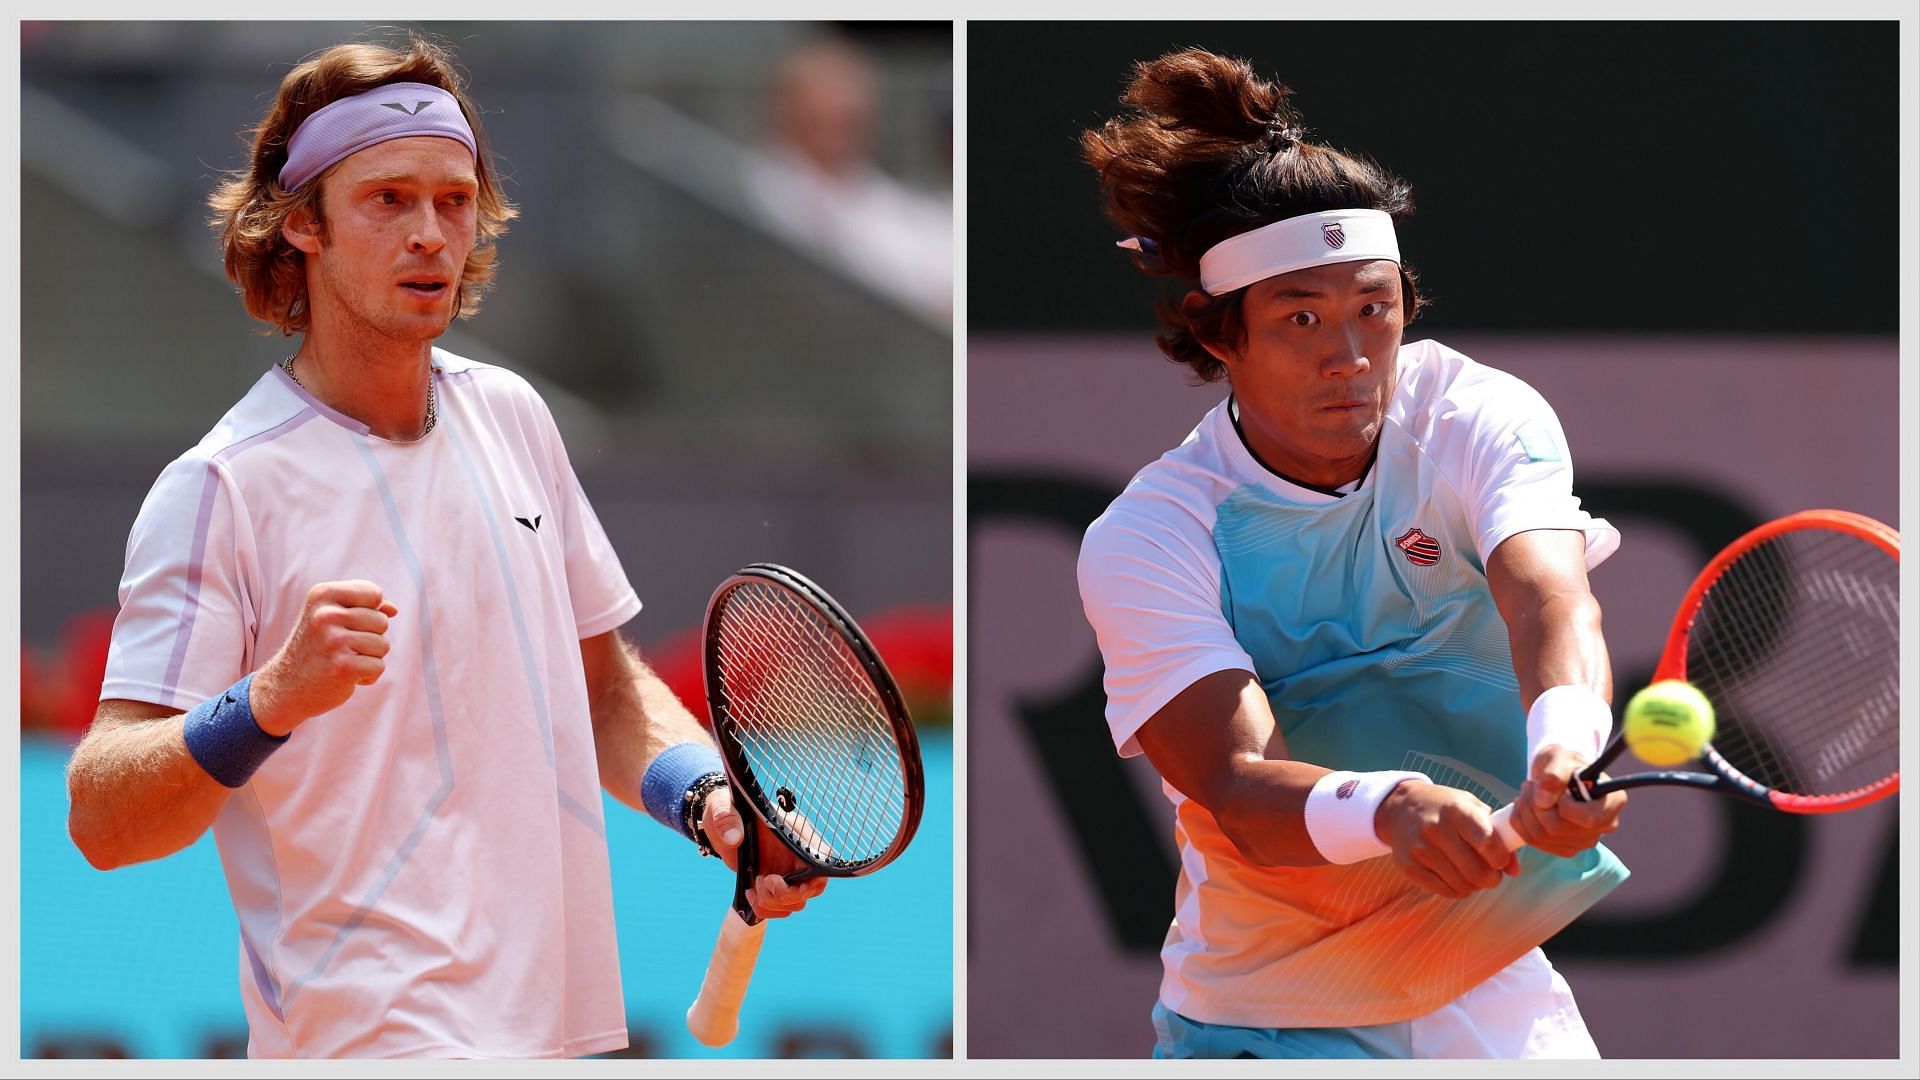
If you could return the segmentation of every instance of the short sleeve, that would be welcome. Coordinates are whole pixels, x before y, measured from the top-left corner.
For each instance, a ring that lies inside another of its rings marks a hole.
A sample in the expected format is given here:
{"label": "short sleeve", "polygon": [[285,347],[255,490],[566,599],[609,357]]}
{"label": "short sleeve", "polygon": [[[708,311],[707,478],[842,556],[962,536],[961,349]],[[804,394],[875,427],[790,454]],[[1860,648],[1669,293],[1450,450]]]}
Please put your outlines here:
{"label": "short sleeve", "polygon": [[636,616],[643,606],[626,575],[618,557],[571,465],[561,437],[542,401],[540,415],[546,431],[555,472],[554,505],[560,509],[565,566],[578,637],[584,639],[616,629]]}
{"label": "short sleeve", "polygon": [[256,563],[250,524],[231,477],[217,461],[191,454],[170,464],[149,492],[130,534],[101,698],[141,701],[184,711],[224,690],[253,668],[256,625],[251,597]]}
{"label": "short sleeve", "polygon": [[1608,521],[1588,515],[1573,492],[1573,469],[1563,430],[1552,408],[1539,393],[1519,380],[1502,374],[1475,403],[1461,443],[1463,487],[1475,533],[1475,544],[1483,564],[1504,539],[1521,532],[1540,529],[1562,529],[1584,533],[1587,569],[1595,568],[1616,550],[1621,537]]}
{"label": "short sleeve", "polygon": [[1203,523],[1192,519],[1178,525],[1111,510],[1090,528],[1081,549],[1077,570],[1084,611],[1095,632],[1105,665],[1106,717],[1115,746],[1122,756],[1138,755],[1137,731],[1176,695],[1205,676],[1221,670],[1254,670],[1253,660],[1237,642],[1222,610],[1219,560]]}

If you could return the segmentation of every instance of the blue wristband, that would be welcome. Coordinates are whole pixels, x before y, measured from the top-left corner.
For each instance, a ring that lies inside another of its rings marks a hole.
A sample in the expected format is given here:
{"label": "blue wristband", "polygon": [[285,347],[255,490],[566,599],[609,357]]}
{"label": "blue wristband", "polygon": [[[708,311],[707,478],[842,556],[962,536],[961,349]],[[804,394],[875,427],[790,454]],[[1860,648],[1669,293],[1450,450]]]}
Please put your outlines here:
{"label": "blue wristband", "polygon": [[203,702],[185,715],[184,736],[189,752],[205,771],[225,787],[240,788],[270,755],[288,740],[288,736],[271,736],[259,728],[250,710],[251,672],[221,694]]}
{"label": "blue wristband", "polygon": [[697,839],[687,829],[684,807],[685,796],[698,780],[711,774],[724,772],[724,764],[716,749],[702,742],[685,742],[668,748],[653,759],[642,778],[641,789],[642,805],[651,817],[691,840]]}

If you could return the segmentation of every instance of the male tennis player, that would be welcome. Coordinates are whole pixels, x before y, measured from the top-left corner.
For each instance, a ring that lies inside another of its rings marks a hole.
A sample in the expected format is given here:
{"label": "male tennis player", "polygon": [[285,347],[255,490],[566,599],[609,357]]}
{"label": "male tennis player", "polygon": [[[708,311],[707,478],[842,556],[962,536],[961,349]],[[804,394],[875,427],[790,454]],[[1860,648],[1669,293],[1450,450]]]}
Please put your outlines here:
{"label": "male tennis player", "polygon": [[[1567,791],[1569,776],[1598,753],[1611,724],[1609,663],[1586,573],[1618,546],[1616,530],[1579,509],[1559,424],[1545,401],[1521,382],[1433,341],[1401,342],[1420,301],[1393,225],[1412,209],[1408,187],[1369,161],[1307,141],[1281,87],[1258,80],[1244,63],[1194,49],[1140,65],[1124,100],[1133,111],[1083,135],[1083,150],[1101,176],[1108,215],[1131,235],[1142,268],[1193,283],[1180,302],[1164,307],[1161,349],[1204,381],[1225,378],[1231,391],[1180,446],[1141,471],[1086,534],[1079,566],[1080,590],[1104,657],[1109,727],[1121,754],[1147,754],[1174,805],[1181,869],[1155,1021],[1158,1057],[1597,1057],[1568,988],[1536,946],[1624,878],[1625,870],[1596,841],[1616,824],[1624,798],[1585,802]],[[1511,855],[1488,824],[1492,806],[1518,796],[1515,826],[1533,849]]]}
{"label": "male tennis player", "polygon": [[[101,706],[70,767],[71,836],[101,869],[165,856],[213,827],[240,924],[240,979],[253,1056],[571,1057],[622,1048],[627,1042],[599,786],[732,859],[742,833],[711,741],[616,631],[641,607],[577,480],[546,406],[521,377],[432,347],[454,317],[472,313],[494,272],[495,241],[515,211],[499,190],[479,121],[446,51],[416,38],[404,50],[357,42],[327,50],[290,71],[254,135],[250,163],[212,196],[229,269],[250,314],[303,339],[297,352],[263,376],[198,445],[165,468],[133,526]],[[769,833],[754,905],[774,918],[799,909],[819,888],[786,886]]]}

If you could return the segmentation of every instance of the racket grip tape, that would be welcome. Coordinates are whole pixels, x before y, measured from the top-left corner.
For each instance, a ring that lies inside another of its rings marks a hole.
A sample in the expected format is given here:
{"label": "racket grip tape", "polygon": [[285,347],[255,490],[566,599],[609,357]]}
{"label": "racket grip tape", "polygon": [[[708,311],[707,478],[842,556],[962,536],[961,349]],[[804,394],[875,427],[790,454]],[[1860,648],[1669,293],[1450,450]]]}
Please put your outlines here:
{"label": "racket grip tape", "polygon": [[725,917],[699,993],[687,1012],[687,1028],[699,1042],[710,1047],[726,1046],[738,1032],[740,1010],[751,979],[766,929],[764,920],[749,926],[730,909]]}
{"label": "racket grip tape", "polygon": [[1489,822],[1496,833],[1506,845],[1510,852],[1525,846],[1525,842],[1512,824],[1513,808],[1512,803],[1498,808],[1490,815]]}

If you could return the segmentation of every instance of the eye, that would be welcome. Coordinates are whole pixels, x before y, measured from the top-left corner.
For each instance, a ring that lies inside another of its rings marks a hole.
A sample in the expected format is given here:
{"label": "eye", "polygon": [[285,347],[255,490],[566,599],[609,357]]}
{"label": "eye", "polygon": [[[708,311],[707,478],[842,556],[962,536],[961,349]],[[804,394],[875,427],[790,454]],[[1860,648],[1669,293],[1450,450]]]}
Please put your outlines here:
{"label": "eye", "polygon": [[1310,327],[1318,324],[1319,318],[1315,312],[1303,310],[1288,316],[1287,322],[1299,327]]}
{"label": "eye", "polygon": [[1383,315],[1390,307],[1390,303],[1383,301],[1375,301],[1364,306],[1361,312],[1363,317],[1372,317]]}
{"label": "eye", "polygon": [[447,201],[451,206],[462,207],[466,205],[470,202],[472,197],[468,193],[460,192],[448,196]]}
{"label": "eye", "polygon": [[372,197],[377,204],[384,205],[394,205],[398,203],[399,199],[397,192],[390,190],[381,190],[374,193]]}

